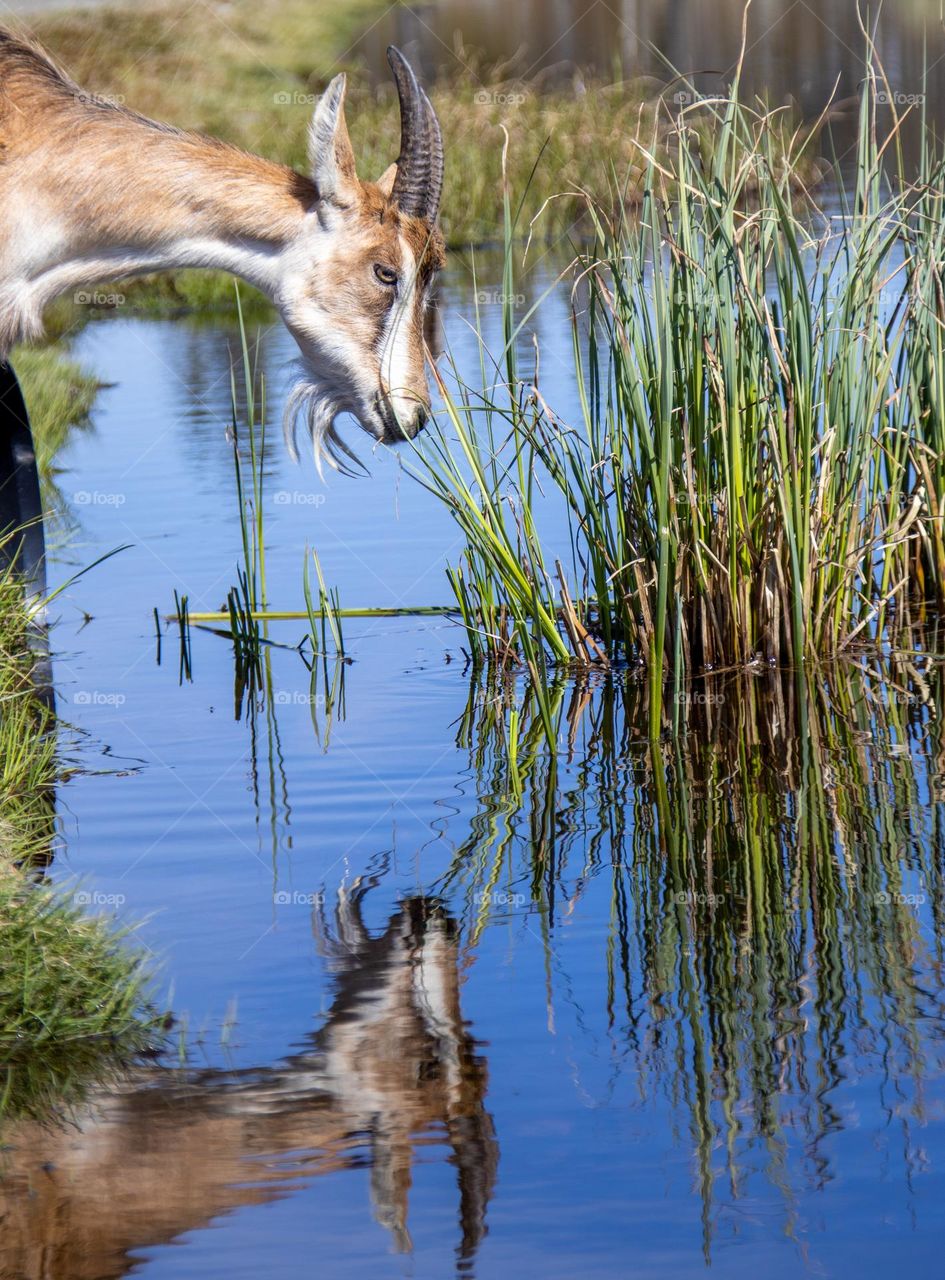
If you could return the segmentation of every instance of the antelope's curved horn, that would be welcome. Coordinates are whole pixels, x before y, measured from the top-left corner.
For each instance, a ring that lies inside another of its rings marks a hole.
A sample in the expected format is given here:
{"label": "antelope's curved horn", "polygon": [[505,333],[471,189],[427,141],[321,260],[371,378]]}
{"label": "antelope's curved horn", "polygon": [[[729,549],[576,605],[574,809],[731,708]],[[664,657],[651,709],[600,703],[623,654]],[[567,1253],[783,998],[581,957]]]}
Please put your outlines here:
{"label": "antelope's curved horn", "polygon": [[437,216],[443,184],[444,162],[442,137],[436,114],[426,94],[417,82],[414,72],[402,53],[394,46],[389,46],[387,54],[398,91],[401,119],[401,146],[391,198],[406,213],[433,223]]}

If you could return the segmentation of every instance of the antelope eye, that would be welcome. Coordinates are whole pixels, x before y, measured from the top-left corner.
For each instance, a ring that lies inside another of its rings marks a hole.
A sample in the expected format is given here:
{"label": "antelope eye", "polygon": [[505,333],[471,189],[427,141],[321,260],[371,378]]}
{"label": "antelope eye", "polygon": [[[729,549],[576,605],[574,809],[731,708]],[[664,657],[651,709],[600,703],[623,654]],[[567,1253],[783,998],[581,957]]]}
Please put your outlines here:
{"label": "antelope eye", "polygon": [[379,264],[374,264],[373,270],[376,278],[379,282],[386,287],[393,287],[397,285],[398,281],[398,275],[393,269]]}

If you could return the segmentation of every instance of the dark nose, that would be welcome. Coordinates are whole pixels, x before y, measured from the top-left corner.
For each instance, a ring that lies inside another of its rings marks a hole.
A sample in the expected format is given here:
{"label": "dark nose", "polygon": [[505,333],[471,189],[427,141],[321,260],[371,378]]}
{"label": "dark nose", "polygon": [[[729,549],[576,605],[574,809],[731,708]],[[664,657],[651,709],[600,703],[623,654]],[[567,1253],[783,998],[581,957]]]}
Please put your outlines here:
{"label": "dark nose", "polygon": [[384,440],[388,445],[404,439],[413,440],[429,421],[429,408],[418,400],[412,402],[399,412],[395,410],[389,398],[381,394],[375,401],[376,407],[384,422]]}
{"label": "dark nose", "polygon": [[428,411],[423,405],[418,404],[413,407],[409,416],[402,415],[397,419],[398,429],[397,434],[401,439],[413,440],[420,432],[426,424],[428,419]]}

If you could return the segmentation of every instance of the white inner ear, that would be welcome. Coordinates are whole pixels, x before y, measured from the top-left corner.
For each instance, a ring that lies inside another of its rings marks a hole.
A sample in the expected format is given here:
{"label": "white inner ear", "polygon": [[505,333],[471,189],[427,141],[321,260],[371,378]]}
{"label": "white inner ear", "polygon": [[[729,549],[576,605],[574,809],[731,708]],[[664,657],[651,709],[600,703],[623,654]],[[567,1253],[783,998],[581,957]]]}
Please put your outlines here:
{"label": "white inner ear", "polygon": [[312,176],[321,198],[330,199],[338,196],[345,178],[339,163],[339,150],[346,146],[350,149],[343,121],[343,109],[347,77],[342,73],[333,78],[318,102],[309,129],[309,154]]}

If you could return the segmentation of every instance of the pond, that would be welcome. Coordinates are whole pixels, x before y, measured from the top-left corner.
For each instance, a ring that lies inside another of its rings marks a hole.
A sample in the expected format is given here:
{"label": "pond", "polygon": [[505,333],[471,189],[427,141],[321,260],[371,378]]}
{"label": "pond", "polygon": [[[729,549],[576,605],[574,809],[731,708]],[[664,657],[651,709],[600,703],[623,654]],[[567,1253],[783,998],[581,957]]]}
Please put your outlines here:
{"label": "pond", "polygon": [[[497,736],[506,704],[534,718],[520,681],[492,687],[465,668],[462,631],[448,618],[347,621],[349,663],[316,685],[297,651],[302,623],[273,626],[261,692],[235,696],[232,646],[193,628],[188,677],[168,614],[177,589],[195,610],[218,608],[234,578],[241,545],[228,428],[236,329],[227,323],[123,318],[120,311],[83,329],[75,351],[104,381],[89,430],[76,432],[58,461],[53,581],[122,544],[131,544],[58,598],[51,638],[63,750],[76,772],[58,793],[62,843],[50,872],[87,907],[132,923],[160,969],[160,992],[177,1015],[181,1052],[99,1095],[76,1129],[20,1129],[9,1136],[0,1273],[13,1276],[352,1276],[668,1276],[841,1275],[938,1274],[945,1221],[945,1006],[943,1002],[945,747],[939,715],[945,657],[932,628],[922,652],[803,677],[736,673],[687,688],[691,734],[651,749],[634,672],[565,681],[557,691],[559,754],[527,734],[514,772]],[[267,572],[273,605],[299,608],[304,548],[314,545],[345,606],[433,605],[449,601],[444,564],[460,550],[448,515],[388,450],[370,454],[351,427],[346,437],[369,460],[369,477],[318,476],[273,445],[265,463]],[[535,319],[546,397],[565,418],[578,414],[566,294],[554,291]],[[472,377],[477,365],[469,262],[453,256],[442,289],[445,342]],[[276,423],[294,351],[281,325],[262,325],[259,355]],[[500,265],[480,258],[476,288],[485,336],[500,345]],[[556,264],[546,257],[521,288],[532,297],[552,286]]]}
{"label": "pond", "polygon": [[[354,44],[383,78],[385,46],[393,40],[418,59],[426,76],[474,69],[479,58],[519,76],[644,75],[667,81],[674,72],[698,77],[716,90],[724,86],[738,61],[746,6],[743,0],[532,0],[511,6],[495,0],[437,0],[393,6]],[[746,85],[751,92],[767,92],[777,101],[792,97],[806,114],[819,112],[836,88],[841,98],[854,91],[863,74],[863,24],[873,32],[893,90],[902,95],[921,92],[924,69],[929,72],[928,92],[935,108],[935,87],[941,83],[945,37],[939,0],[899,0],[858,16],[856,6],[844,0],[756,0],[748,6]]]}
{"label": "pond", "polygon": [[[380,84],[386,80],[385,48],[392,41],[409,52],[426,77],[468,75],[477,84],[482,68],[505,68],[507,75],[541,84],[595,78],[641,77],[652,87],[666,86],[668,103],[688,106],[690,85],[703,94],[723,93],[731,83],[741,47],[745,0],[525,0],[512,6],[499,0],[436,0],[427,3],[394,5],[354,44],[351,53],[362,56]],[[830,126],[833,143],[824,153],[845,167],[856,136],[855,100],[864,76],[864,37],[856,4],[848,0],[755,0],[748,8],[743,92],[746,102],[759,95],[773,105],[792,103],[801,119],[812,120],[832,103]],[[898,0],[894,3],[861,8],[888,81],[886,96],[902,115],[924,110],[942,126],[945,100],[945,32],[939,0]],[[918,131],[905,130],[912,155],[917,155]]]}

